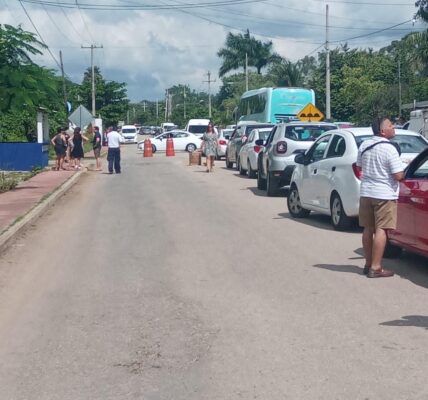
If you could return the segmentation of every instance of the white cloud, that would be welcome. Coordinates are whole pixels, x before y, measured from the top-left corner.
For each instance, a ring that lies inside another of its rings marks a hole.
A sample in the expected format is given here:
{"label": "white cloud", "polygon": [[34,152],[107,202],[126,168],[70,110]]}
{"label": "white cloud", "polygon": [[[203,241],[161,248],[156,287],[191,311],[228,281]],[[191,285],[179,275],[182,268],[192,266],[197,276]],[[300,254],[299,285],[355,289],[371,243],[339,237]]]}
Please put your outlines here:
{"label": "white cloud", "polygon": [[[151,12],[141,11],[89,11],[73,9],[45,8],[24,3],[35,24],[55,55],[62,49],[66,72],[74,80],[80,83],[84,72],[90,65],[90,51],[81,49],[80,45],[102,44],[104,48],[95,50],[95,63],[100,66],[103,75],[106,79],[127,82],[130,99],[134,100],[163,98],[165,88],[175,84],[188,84],[192,89],[203,90],[208,87],[203,82],[209,69],[215,79],[221,62],[215,54],[223,45],[229,29],[215,23],[232,26],[244,30],[249,27],[251,33],[271,36],[276,51],[283,56],[295,61],[313,50],[325,40],[325,2],[316,0],[302,2],[298,0],[288,1],[286,7],[281,0],[268,0],[264,3],[222,8]],[[331,40],[333,41],[369,33],[369,29],[379,29],[411,18],[416,10],[411,2],[408,6],[371,6],[330,3]],[[35,31],[17,2],[2,0],[8,6],[0,11],[0,22],[16,25],[20,22],[25,30]],[[391,39],[404,35],[406,31],[387,31],[382,36],[378,35],[348,42],[350,46],[369,47],[377,48],[388,44]],[[36,61],[53,68],[57,66],[46,52],[42,57],[38,56]],[[189,15],[200,14],[214,23]],[[255,36],[262,40],[270,40],[264,36]],[[213,85],[214,91],[220,82],[217,77],[217,83]],[[388,0],[389,4],[400,0]],[[103,0],[104,4],[112,0]]]}

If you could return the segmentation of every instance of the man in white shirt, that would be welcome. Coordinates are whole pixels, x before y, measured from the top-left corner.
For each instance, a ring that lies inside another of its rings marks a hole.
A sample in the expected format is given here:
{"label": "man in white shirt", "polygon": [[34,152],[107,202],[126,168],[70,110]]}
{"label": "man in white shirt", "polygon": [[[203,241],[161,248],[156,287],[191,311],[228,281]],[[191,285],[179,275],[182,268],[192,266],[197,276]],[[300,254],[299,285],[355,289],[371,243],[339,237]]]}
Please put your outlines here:
{"label": "man in white shirt", "polygon": [[121,173],[120,156],[120,144],[124,142],[123,138],[117,131],[117,127],[109,127],[107,136],[108,146],[108,153],[107,157],[109,174],[113,174],[113,166],[116,173],[119,174]]}
{"label": "man in white shirt", "polygon": [[393,143],[388,140],[395,136],[394,126],[388,118],[376,118],[373,122],[372,127],[374,135],[373,139],[366,140],[361,145],[358,152],[357,165],[362,168],[362,175],[360,193],[359,223],[364,229],[362,239],[366,264],[363,272],[370,278],[387,277],[394,276],[393,272],[382,268],[381,263],[387,239],[387,230],[396,229],[397,217],[397,203],[399,188],[399,182],[404,176],[404,168],[397,149]]}

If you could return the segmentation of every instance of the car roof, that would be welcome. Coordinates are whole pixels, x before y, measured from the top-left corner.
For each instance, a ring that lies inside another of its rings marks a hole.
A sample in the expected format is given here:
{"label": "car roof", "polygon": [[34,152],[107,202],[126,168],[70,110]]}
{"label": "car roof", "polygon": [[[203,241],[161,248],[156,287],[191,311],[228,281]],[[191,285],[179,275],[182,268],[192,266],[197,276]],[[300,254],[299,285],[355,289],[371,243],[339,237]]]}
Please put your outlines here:
{"label": "car roof", "polygon": [[335,124],[331,122],[327,122],[319,121],[321,122],[313,121],[315,122],[299,121],[292,121],[288,122],[283,122],[277,125],[287,125],[294,126],[292,125],[307,126],[335,126]]}

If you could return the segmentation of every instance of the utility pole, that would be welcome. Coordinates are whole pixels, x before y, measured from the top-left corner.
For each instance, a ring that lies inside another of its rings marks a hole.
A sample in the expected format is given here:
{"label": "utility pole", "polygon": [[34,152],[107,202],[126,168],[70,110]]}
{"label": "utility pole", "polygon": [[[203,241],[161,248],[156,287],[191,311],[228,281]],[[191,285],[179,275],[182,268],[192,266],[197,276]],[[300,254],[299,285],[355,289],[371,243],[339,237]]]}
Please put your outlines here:
{"label": "utility pole", "polygon": [[165,98],[165,122],[167,122],[168,114],[169,97],[169,91],[170,90],[166,89]]}
{"label": "utility pole", "polygon": [[184,108],[183,115],[185,121],[186,118],[186,89],[184,85],[183,90],[183,104]]}
{"label": "utility pole", "polygon": [[327,3],[326,8],[326,119],[329,121],[331,118],[331,106],[330,102],[331,98],[330,89],[330,61],[329,38],[329,7]]}
{"label": "utility pole", "polygon": [[92,114],[95,119],[96,116],[95,97],[95,80],[94,61],[94,49],[104,48],[103,47],[102,45],[98,46],[92,44],[91,46],[83,46],[82,44],[81,48],[86,49],[91,49],[91,61],[92,81]]}
{"label": "utility pole", "polygon": [[208,87],[209,105],[208,103],[209,111],[209,117],[211,120],[212,115],[211,106],[211,84],[212,82],[216,82],[216,80],[211,80],[211,74],[209,70],[207,74],[208,79],[207,81],[203,81],[204,83],[208,83]]}
{"label": "utility pole", "polygon": [[246,91],[250,90],[249,89],[248,78],[248,55],[246,52],[245,57],[245,71],[246,87]]}
{"label": "utility pole", "polygon": [[67,116],[69,112],[67,104],[67,97],[65,80],[65,76],[63,62],[62,55],[62,51],[59,52],[60,57],[60,61],[62,77],[63,88],[64,104],[66,114]]}
{"label": "utility pole", "polygon": [[159,113],[159,106],[158,99],[156,99],[156,125],[158,125]]}
{"label": "utility pole", "polygon": [[399,100],[398,98],[399,106],[399,112],[398,116],[399,118],[401,117],[402,107],[402,95],[401,76],[401,67],[400,52],[398,55],[398,90]]}
{"label": "utility pole", "polygon": [[144,114],[146,111],[146,103],[147,102],[143,101],[143,108]]}

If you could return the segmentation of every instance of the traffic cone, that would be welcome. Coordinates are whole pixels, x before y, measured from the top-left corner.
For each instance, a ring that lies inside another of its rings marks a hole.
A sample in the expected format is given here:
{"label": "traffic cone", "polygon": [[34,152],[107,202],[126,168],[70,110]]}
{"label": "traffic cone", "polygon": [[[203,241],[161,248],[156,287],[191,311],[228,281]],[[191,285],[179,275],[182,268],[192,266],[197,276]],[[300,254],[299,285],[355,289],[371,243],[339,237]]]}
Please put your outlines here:
{"label": "traffic cone", "polygon": [[175,156],[175,154],[173,140],[172,138],[167,138],[166,147],[166,156]]}
{"label": "traffic cone", "polygon": [[151,142],[149,138],[146,138],[144,141],[144,157],[153,157],[153,151]]}

